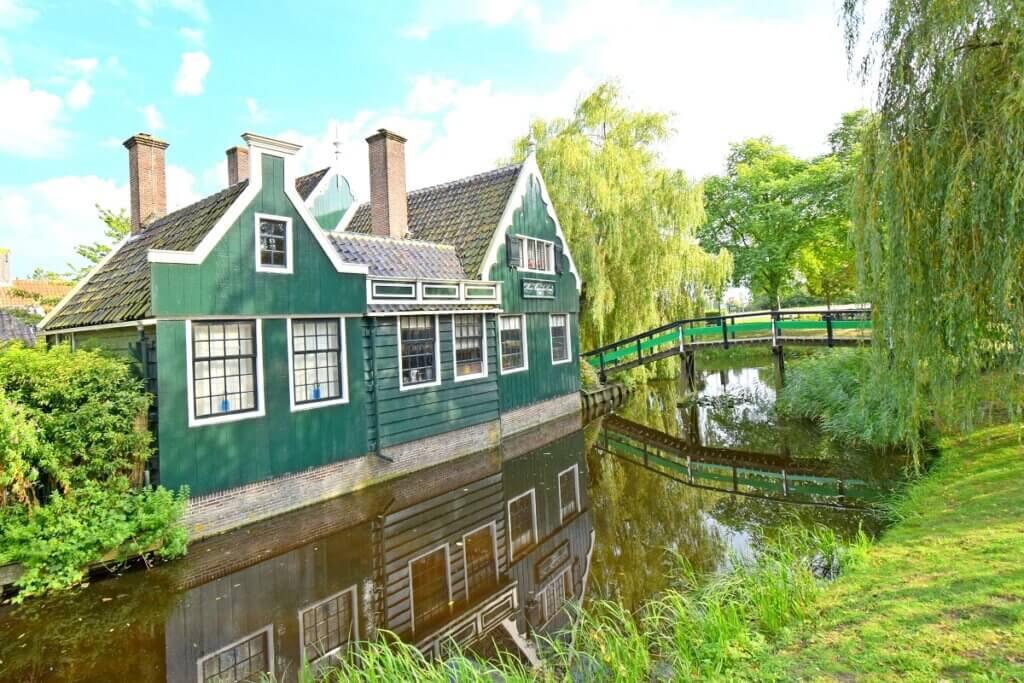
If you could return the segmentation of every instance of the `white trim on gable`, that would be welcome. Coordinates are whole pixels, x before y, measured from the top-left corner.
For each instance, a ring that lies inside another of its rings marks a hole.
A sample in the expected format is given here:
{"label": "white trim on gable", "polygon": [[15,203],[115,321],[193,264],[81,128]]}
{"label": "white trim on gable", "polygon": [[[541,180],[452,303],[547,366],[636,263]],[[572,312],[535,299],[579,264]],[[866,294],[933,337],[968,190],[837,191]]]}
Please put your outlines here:
{"label": "white trim on gable", "polygon": [[250,176],[246,187],[192,252],[160,250],[149,250],[147,256],[149,263],[201,264],[256,197],[262,188],[262,159],[264,155],[284,157],[284,192],[305,225],[333,265],[338,273],[368,274],[367,265],[346,263],[330,243],[328,238],[295,188],[295,174],[289,159],[301,147],[286,142],[247,133],[242,136],[249,144]]}
{"label": "white trim on gable", "polygon": [[498,249],[504,242],[506,232],[512,225],[515,210],[519,208],[529,188],[529,178],[535,175],[539,184],[542,198],[548,208],[548,212],[555,225],[556,233],[562,243],[564,252],[569,264],[569,270],[575,278],[577,292],[581,291],[582,281],[571,254],[570,248],[559,221],[534,155],[530,153],[524,161],[515,185],[504,210],[497,229],[493,235],[478,276],[484,279],[497,261]]}
{"label": "white trim on gable", "polygon": [[36,326],[38,330],[45,332],[46,326],[62,309],[97,272],[108,263],[116,253],[134,237],[130,235],[123,239],[110,250],[106,256],[102,259],[91,269],[87,275],[80,280]]}

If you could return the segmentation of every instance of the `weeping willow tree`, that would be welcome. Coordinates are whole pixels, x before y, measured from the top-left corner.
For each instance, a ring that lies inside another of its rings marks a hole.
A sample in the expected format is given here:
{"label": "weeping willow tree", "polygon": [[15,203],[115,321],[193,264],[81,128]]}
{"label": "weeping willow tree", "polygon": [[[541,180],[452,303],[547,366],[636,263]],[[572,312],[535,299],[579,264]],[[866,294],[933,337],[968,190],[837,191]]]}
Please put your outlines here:
{"label": "weeping willow tree", "polygon": [[[732,260],[725,250],[714,256],[702,250],[695,236],[696,227],[704,220],[702,188],[679,171],[662,167],[656,148],[670,136],[667,114],[628,110],[616,84],[604,83],[579,103],[571,118],[533,122],[531,129],[538,145],[537,159],[583,282],[580,319],[582,349],[586,350],[676,319],[702,314],[709,301],[719,295],[731,276]],[[526,137],[516,143],[513,159],[521,160],[527,152]]]}
{"label": "weeping willow tree", "polygon": [[875,349],[881,356],[876,366],[901,393],[901,418],[912,440],[930,420],[970,422],[980,396],[978,388],[1001,372],[1020,373],[1024,366],[1024,87],[1024,3],[977,0],[889,0],[877,29],[869,37],[864,34],[864,0],[843,0],[843,14],[848,53],[866,82],[877,74],[877,116],[865,135],[853,204],[854,234],[860,280],[875,305]]}

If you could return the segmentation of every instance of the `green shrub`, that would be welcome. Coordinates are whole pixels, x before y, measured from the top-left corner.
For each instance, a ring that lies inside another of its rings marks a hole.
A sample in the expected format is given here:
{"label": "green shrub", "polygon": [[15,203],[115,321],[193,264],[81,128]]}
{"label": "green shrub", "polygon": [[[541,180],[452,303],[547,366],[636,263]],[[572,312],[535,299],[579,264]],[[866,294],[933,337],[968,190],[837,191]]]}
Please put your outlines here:
{"label": "green shrub", "polygon": [[592,390],[600,387],[600,382],[598,374],[591,364],[584,359],[580,360],[580,375],[581,387],[586,390]]}
{"label": "green shrub", "polygon": [[32,464],[38,468],[40,480],[67,493],[75,485],[121,474],[127,475],[150,455],[150,433],[136,428],[136,421],[149,405],[151,397],[143,391],[142,380],[134,376],[131,367],[124,361],[106,356],[97,351],[72,351],[68,345],[27,347],[13,345],[0,348],[0,388],[39,428],[41,440],[48,446],[36,454],[40,459]]}
{"label": "green shrub", "polygon": [[38,464],[47,461],[46,449],[40,438],[37,425],[26,414],[25,410],[8,399],[4,391],[0,387],[0,509],[9,503],[27,505],[35,503],[35,486],[38,479]]}
{"label": "green shrub", "polygon": [[813,419],[828,436],[840,442],[877,448],[906,447],[915,442],[903,430],[907,421],[901,418],[901,405],[894,386],[879,380],[880,373],[871,372],[871,363],[876,362],[876,358],[868,348],[835,349],[789,364],[785,385],[775,405],[782,415]]}

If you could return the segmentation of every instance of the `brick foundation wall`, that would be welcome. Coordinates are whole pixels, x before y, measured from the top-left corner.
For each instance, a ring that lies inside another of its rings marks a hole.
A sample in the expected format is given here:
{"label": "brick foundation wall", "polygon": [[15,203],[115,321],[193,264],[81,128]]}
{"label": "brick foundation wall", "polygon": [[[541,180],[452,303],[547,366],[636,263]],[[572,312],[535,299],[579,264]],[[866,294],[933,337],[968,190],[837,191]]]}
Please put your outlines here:
{"label": "brick foundation wall", "polygon": [[579,392],[568,394],[540,402],[500,415],[502,438],[504,438],[566,415],[581,412],[581,401]]}
{"label": "brick foundation wall", "polygon": [[499,423],[495,421],[458,430],[385,449],[383,455],[393,462],[372,454],[192,499],[184,517],[184,522],[193,541],[316,503],[409,473],[443,463],[468,454],[496,447],[500,441]]}

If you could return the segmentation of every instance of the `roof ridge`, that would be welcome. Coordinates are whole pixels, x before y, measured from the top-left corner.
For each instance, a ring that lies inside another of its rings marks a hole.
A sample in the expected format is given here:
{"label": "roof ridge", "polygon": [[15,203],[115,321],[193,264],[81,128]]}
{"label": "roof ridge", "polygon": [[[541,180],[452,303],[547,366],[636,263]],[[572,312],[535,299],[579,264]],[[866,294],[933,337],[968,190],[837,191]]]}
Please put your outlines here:
{"label": "roof ridge", "polygon": [[[519,170],[523,167],[523,162],[510,164],[486,171],[468,176],[436,184],[407,191],[407,198],[422,193],[443,189],[446,189],[463,184],[467,184],[504,173],[508,172],[514,169]],[[357,209],[369,204],[369,201],[365,201],[357,205]]]}
{"label": "roof ridge", "polygon": [[369,240],[390,242],[398,244],[409,244],[430,246],[441,249],[449,249],[454,251],[456,249],[453,245],[412,238],[399,238],[387,237],[379,235],[359,233],[346,231],[337,231],[333,232],[329,232],[328,236],[333,239],[344,238],[352,238]]}

